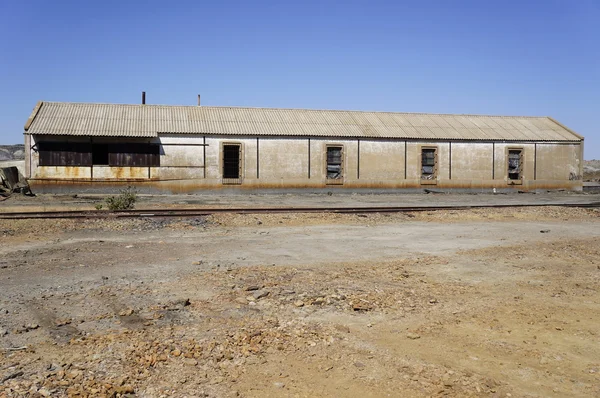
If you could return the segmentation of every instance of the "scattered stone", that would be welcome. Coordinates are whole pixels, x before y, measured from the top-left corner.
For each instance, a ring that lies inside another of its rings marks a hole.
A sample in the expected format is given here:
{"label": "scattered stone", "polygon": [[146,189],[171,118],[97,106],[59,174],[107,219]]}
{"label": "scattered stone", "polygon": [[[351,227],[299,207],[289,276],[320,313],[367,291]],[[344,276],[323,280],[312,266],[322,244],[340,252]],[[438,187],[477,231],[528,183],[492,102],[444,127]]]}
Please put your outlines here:
{"label": "scattered stone", "polygon": [[361,302],[357,303],[354,303],[352,306],[353,310],[356,311],[368,311],[372,310],[372,306],[369,305],[369,304]]}
{"label": "scattered stone", "polygon": [[39,328],[39,325],[35,323],[31,323],[24,326],[25,330],[26,331],[35,330]]}
{"label": "scattered stone", "polygon": [[5,349],[8,351],[20,351],[27,350],[28,346],[22,346],[20,347],[9,347]]}
{"label": "scattered stone", "polygon": [[0,328],[0,337],[2,337],[8,334],[8,331],[2,328]]}
{"label": "scattered stone", "polygon": [[134,312],[134,310],[130,308],[128,309],[126,309],[119,312],[119,316],[131,316]]}
{"label": "scattered stone", "polygon": [[359,369],[363,369],[367,366],[364,363],[360,362],[355,362],[353,365]]}
{"label": "scattered stone", "polygon": [[25,373],[23,371],[19,371],[14,373],[13,373],[6,376],[0,381],[0,384],[2,384],[7,381],[21,376]]}
{"label": "scattered stone", "polygon": [[54,371],[61,366],[59,366],[59,365],[52,363],[51,363],[47,365],[46,369],[49,371]]}
{"label": "scattered stone", "polygon": [[281,389],[285,387],[285,384],[281,382],[274,382],[273,384],[275,388]]}
{"label": "scattered stone", "polygon": [[204,263],[201,261],[195,261],[191,264],[194,265],[201,265]]}
{"label": "scattered stone", "polygon": [[131,394],[135,393],[135,389],[130,385],[122,385],[124,386],[119,386],[114,388],[114,392],[117,394],[121,394],[122,395],[127,394]]}
{"label": "scattered stone", "polygon": [[253,285],[246,287],[245,291],[255,291],[260,289],[260,287],[256,285]]}
{"label": "scattered stone", "polygon": [[259,290],[258,290],[254,292],[252,296],[257,300],[261,299],[262,298],[266,297],[269,295],[269,291]]}
{"label": "scattered stone", "polygon": [[312,303],[314,305],[322,305],[326,302],[325,301],[324,297],[319,297],[315,299]]}
{"label": "scattered stone", "polygon": [[420,335],[415,333],[409,332],[406,336],[407,338],[413,340],[420,339],[421,336]]}
{"label": "scattered stone", "polygon": [[333,327],[337,330],[344,333],[350,333],[350,328],[348,326],[344,325],[337,324]]}
{"label": "scattered stone", "polygon": [[549,233],[550,231],[550,229],[543,229],[545,230],[540,230],[540,233]]}
{"label": "scattered stone", "polygon": [[72,320],[70,319],[58,319],[55,321],[55,325],[58,327],[66,325],[71,324]]}
{"label": "scattered stone", "polygon": [[246,305],[244,304],[248,304],[248,300],[245,298],[241,297],[237,297],[234,301],[239,304]]}
{"label": "scattered stone", "polygon": [[44,387],[42,387],[36,392],[39,394],[44,397],[50,397],[51,395],[51,391]]}
{"label": "scattered stone", "polygon": [[304,302],[302,300],[298,300],[294,302],[294,305],[297,307],[302,307],[304,306]]}
{"label": "scattered stone", "polygon": [[167,305],[167,309],[170,310],[179,310],[184,307],[191,305],[191,301],[187,298],[185,299],[179,299],[172,302]]}
{"label": "scattered stone", "polygon": [[183,360],[184,364],[191,366],[195,366],[199,363],[198,362],[196,359],[192,358],[186,358]]}

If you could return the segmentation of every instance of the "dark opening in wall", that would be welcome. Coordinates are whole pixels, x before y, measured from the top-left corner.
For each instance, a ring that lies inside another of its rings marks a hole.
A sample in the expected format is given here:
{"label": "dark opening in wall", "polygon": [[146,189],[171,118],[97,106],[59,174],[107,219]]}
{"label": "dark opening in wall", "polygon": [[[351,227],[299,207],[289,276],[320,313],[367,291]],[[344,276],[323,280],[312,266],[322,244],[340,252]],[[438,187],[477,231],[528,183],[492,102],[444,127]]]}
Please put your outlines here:
{"label": "dark opening in wall", "polygon": [[224,184],[241,184],[241,144],[224,144],[222,147],[222,168],[223,166],[222,175]]}
{"label": "dark opening in wall", "polygon": [[109,165],[109,157],[108,144],[92,144],[92,163],[95,165]]}
{"label": "dark opening in wall", "polygon": [[160,166],[159,144],[135,143],[124,143],[122,144],[109,144],[108,165],[113,166],[145,167],[152,166]]}
{"label": "dark opening in wall", "polygon": [[59,142],[38,142],[39,160],[39,166],[85,166],[98,165],[121,166],[154,167],[160,165],[160,148],[158,144],[142,143],[115,143],[111,144]]}
{"label": "dark opening in wall", "polygon": [[88,166],[92,164],[91,148],[91,144],[87,143],[63,142],[40,142],[37,146],[39,153],[39,162],[40,166]]}

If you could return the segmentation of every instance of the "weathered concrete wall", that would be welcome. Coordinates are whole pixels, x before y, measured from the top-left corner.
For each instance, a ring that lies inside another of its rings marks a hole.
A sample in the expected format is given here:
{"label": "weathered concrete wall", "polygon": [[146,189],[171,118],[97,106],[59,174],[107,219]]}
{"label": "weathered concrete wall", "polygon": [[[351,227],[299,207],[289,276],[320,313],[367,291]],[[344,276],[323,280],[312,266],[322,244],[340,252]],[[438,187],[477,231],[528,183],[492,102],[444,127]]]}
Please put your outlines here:
{"label": "weathered concrete wall", "polygon": [[537,174],[536,178],[542,180],[577,180],[582,177],[580,172],[583,159],[580,159],[579,146],[575,145],[538,144],[537,144]]}
{"label": "weathered concrete wall", "polygon": [[405,141],[390,142],[361,140],[360,145],[360,179],[372,181],[374,183],[381,184],[391,180],[404,180],[405,176]]}
{"label": "weathered concrete wall", "polygon": [[[100,166],[94,166],[92,167],[80,168],[92,171],[94,179],[115,179],[119,180],[144,179],[148,179],[151,175],[148,167],[122,167]],[[76,169],[74,166],[70,168]]]}
{"label": "weathered concrete wall", "polygon": [[269,181],[278,182],[282,185],[285,185],[286,181],[292,181],[303,180],[308,178],[309,148],[307,139],[287,139],[283,140],[275,138],[264,138],[259,140],[258,149],[258,154],[259,178]]}
{"label": "weathered concrete wall", "polygon": [[451,164],[452,169],[451,178],[454,180],[473,180],[480,181],[491,180],[493,177],[493,145],[490,143],[452,143],[451,148],[452,155]]}
{"label": "weathered concrete wall", "polygon": [[202,168],[204,164],[203,138],[198,138],[190,139],[188,143],[178,142],[170,137],[165,138],[161,138],[161,157],[160,161],[161,167],[193,167]]}
{"label": "weathered concrete wall", "polygon": [[[462,142],[439,142],[367,139],[337,139],[293,137],[244,137],[165,135],[145,142],[161,143],[160,167],[112,167],[108,166],[76,167],[39,166],[39,157],[35,151],[29,151],[26,166],[31,162],[31,185],[57,186],[62,183],[111,184],[143,183],[149,187],[176,192],[191,192],[209,189],[230,189],[232,185],[223,185],[223,144],[241,144],[241,184],[232,187],[244,189],[318,188],[387,189],[492,189],[581,189],[582,183],[578,172],[581,168],[581,148],[579,144]],[[329,185],[326,176],[327,145],[343,145],[343,185]],[[434,181],[421,180],[421,151],[422,147],[437,148],[437,174]],[[510,148],[523,150],[523,182],[508,181],[507,156]],[[126,142],[132,139],[93,138],[95,142]],[[87,137],[69,137],[69,141],[90,142]],[[65,141],[64,137],[47,136],[44,140]],[[35,144],[35,137],[31,137],[31,143]]]}
{"label": "weathered concrete wall", "polygon": [[59,166],[42,166],[44,167],[37,167],[36,178],[49,179],[91,179],[91,167],[81,167]]}

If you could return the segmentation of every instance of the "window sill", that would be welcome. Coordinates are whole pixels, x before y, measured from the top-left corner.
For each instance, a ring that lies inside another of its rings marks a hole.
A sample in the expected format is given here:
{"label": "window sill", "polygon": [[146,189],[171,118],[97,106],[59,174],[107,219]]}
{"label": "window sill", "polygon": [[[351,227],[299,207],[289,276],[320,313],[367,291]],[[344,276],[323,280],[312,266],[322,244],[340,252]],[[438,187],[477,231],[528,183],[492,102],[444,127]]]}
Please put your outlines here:
{"label": "window sill", "polygon": [[222,184],[225,185],[241,185],[242,183],[242,178],[223,178],[222,180]]}

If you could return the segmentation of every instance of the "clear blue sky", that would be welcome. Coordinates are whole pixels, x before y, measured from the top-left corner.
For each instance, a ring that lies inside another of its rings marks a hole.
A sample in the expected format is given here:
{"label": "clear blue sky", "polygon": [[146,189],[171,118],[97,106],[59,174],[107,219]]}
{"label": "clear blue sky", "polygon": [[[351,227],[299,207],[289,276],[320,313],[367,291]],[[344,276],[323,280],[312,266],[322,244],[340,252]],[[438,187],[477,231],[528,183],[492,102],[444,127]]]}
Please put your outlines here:
{"label": "clear blue sky", "polygon": [[585,159],[600,158],[600,0],[524,1],[298,1],[79,1],[1,1],[0,13],[0,144],[21,143],[24,124],[37,100],[84,102],[139,103],[141,90],[147,91],[147,103],[194,105],[199,92],[205,105],[336,109],[513,115],[549,115],[585,136]]}

